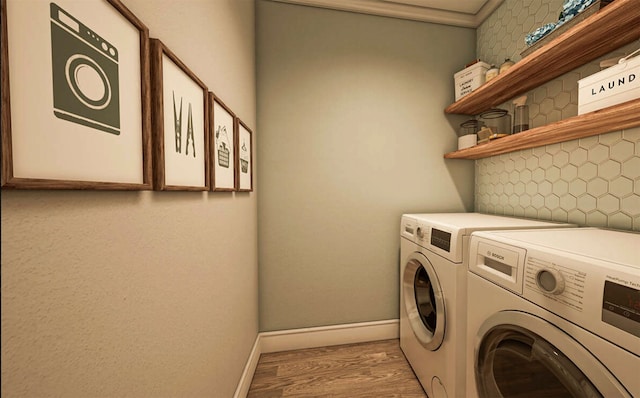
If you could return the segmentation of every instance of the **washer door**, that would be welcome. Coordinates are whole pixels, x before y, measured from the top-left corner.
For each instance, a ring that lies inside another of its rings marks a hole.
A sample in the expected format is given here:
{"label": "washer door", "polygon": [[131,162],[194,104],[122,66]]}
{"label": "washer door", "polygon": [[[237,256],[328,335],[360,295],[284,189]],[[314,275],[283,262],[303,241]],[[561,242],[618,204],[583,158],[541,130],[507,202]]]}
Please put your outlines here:
{"label": "washer door", "polygon": [[475,379],[479,397],[522,397],[526,396],[553,397],[631,397],[628,393],[612,374],[589,352],[569,335],[550,323],[534,315],[515,311],[503,311],[489,318],[479,330],[475,353]]}
{"label": "washer door", "polygon": [[442,290],[433,266],[425,256],[419,253],[414,253],[409,256],[403,275],[403,291],[405,307],[410,325],[418,341],[426,348],[433,351],[437,350],[442,343],[444,337],[445,323],[445,310]]}

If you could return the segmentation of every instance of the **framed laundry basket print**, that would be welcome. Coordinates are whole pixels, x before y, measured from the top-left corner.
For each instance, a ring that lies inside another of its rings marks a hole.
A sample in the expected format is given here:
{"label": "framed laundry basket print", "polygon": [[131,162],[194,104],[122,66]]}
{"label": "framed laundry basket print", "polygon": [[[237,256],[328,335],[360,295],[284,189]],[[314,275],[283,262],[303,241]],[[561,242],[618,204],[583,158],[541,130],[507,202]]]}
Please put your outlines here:
{"label": "framed laundry basket print", "polygon": [[237,160],[237,169],[238,191],[253,191],[253,154],[252,131],[239,119],[237,119],[238,130],[236,146]]}
{"label": "framed laundry basket print", "polygon": [[207,105],[208,101],[208,88],[182,61],[159,40],[151,38],[153,151],[154,157],[154,190],[172,190],[205,191],[209,190],[209,146]]}
{"label": "framed laundry basket print", "polygon": [[149,35],[147,27],[118,0],[53,0],[2,0],[2,187],[25,189],[93,189],[126,190],[152,189],[152,163],[151,156]]}
{"label": "framed laundry basket print", "polygon": [[236,165],[235,158],[236,157],[235,144],[236,131],[235,124],[235,115],[221,100],[212,93],[209,94],[211,128],[212,160],[211,168],[212,172],[212,181],[211,185],[213,191],[235,191],[237,182],[235,170]]}

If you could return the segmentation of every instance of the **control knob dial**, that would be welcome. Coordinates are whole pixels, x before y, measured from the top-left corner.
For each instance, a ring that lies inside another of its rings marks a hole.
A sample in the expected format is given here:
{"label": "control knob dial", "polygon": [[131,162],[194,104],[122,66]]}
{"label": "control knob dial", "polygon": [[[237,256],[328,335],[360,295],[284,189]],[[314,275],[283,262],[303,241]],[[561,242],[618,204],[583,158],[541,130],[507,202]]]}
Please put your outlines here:
{"label": "control knob dial", "polygon": [[542,269],[537,272],[535,278],[537,286],[544,292],[550,294],[559,295],[564,291],[565,287],[565,281],[560,271],[552,268]]}

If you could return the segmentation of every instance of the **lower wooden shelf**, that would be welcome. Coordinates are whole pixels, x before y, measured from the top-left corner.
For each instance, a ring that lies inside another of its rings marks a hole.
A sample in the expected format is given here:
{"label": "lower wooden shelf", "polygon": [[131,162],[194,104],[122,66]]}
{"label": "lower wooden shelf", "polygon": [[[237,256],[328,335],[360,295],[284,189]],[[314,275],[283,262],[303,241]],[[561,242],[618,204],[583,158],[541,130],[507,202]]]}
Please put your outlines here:
{"label": "lower wooden shelf", "polygon": [[640,125],[640,99],[635,99],[627,102],[573,117],[494,140],[488,143],[448,153],[443,156],[448,159],[478,159],[530,148],[542,146],[615,131],[626,129]]}

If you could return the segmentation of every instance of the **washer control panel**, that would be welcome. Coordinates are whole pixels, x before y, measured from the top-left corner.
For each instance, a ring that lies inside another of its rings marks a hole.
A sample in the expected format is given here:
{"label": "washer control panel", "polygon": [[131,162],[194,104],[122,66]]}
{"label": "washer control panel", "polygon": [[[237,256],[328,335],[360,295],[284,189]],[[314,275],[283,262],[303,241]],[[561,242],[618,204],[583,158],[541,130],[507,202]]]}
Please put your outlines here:
{"label": "washer control panel", "polygon": [[[640,356],[640,263],[632,257],[630,262],[620,263],[583,254],[577,250],[569,252],[549,248],[554,242],[553,234],[537,238],[544,241],[544,245],[528,244],[522,239],[493,239],[497,236],[504,237],[510,233],[504,231],[500,233],[482,232],[471,234],[469,271],[497,284],[496,289],[503,288],[511,291],[522,298],[631,352]],[[638,247],[640,235],[636,235],[618,249]],[[578,248],[585,251],[590,247],[586,242],[580,242]],[[525,233],[513,231],[512,235],[518,238]],[[615,235],[620,240],[626,236]]]}
{"label": "washer control panel", "polygon": [[530,289],[544,295],[547,299],[562,305],[581,311],[584,305],[585,286],[587,275],[584,271],[561,264],[556,261],[551,261],[531,255],[526,258],[525,273],[525,288]]}

